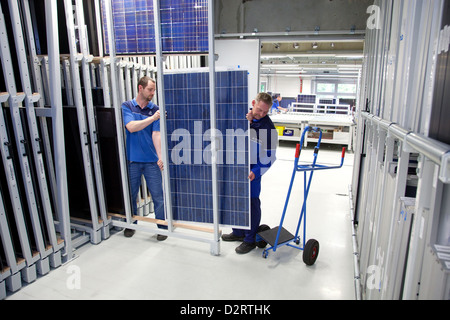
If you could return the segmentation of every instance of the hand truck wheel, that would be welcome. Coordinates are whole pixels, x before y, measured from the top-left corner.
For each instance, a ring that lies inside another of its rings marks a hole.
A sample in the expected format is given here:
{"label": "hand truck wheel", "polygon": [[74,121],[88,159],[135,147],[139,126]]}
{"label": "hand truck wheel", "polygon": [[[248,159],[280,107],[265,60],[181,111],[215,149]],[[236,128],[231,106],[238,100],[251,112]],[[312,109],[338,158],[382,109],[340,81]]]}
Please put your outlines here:
{"label": "hand truck wheel", "polygon": [[[259,235],[257,235],[256,240],[256,246],[259,248],[265,248],[267,246],[267,242],[262,239]],[[268,226],[266,225],[262,225],[258,228],[257,233],[258,233],[272,229]]]}
{"label": "hand truck wheel", "polygon": [[303,260],[306,265],[311,266],[314,264],[317,259],[319,252],[319,243],[317,240],[311,239],[306,243],[303,254]]}

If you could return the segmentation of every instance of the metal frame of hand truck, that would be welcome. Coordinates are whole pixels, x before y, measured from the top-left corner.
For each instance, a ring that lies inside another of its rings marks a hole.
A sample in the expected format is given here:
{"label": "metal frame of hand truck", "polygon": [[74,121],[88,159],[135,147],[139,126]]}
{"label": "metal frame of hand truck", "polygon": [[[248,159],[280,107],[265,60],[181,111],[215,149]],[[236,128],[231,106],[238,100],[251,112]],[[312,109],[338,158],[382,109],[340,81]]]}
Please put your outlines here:
{"label": "metal frame of hand truck", "polygon": [[[322,131],[320,128],[307,126],[302,134],[300,144],[297,144],[294,164],[294,168],[283,212],[281,219],[280,226],[270,229],[266,228],[258,233],[257,242],[262,242],[261,238],[272,246],[263,250],[263,257],[267,258],[270,250],[276,251],[280,247],[286,245],[299,250],[303,250],[303,261],[308,265],[313,265],[317,258],[319,251],[319,244],[317,240],[312,239],[305,243],[306,235],[306,204],[314,171],[321,170],[338,169],[343,166],[346,149],[344,146],[342,153],[341,162],[340,166],[327,166],[316,164],[322,138]],[[293,235],[283,227],[284,220],[286,215],[289,202],[295,178],[297,172],[304,172],[304,200],[300,216],[295,235]],[[319,133],[319,138],[314,151],[314,158],[312,164],[306,165],[299,165],[299,160],[302,148],[304,144],[305,136],[307,132],[314,132]],[[303,245],[299,247],[300,241],[299,232],[303,221]],[[308,178],[307,172],[311,172]],[[294,241],[296,245],[292,244]]]}

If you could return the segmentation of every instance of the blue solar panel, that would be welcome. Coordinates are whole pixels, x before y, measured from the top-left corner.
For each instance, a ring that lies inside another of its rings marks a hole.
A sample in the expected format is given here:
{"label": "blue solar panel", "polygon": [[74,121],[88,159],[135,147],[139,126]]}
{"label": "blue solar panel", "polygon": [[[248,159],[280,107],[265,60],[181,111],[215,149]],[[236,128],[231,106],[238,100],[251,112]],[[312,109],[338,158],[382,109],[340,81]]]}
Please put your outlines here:
{"label": "blue solar panel", "polygon": [[314,95],[298,95],[297,103],[310,103],[315,104],[316,102],[316,96]]}
{"label": "blue solar panel", "polygon": [[[167,116],[167,128],[168,140],[170,180],[173,216],[175,220],[213,223],[212,181],[210,119],[209,73],[202,69],[197,72],[189,73],[173,73],[164,75],[165,101]],[[216,73],[216,126],[219,131],[219,144],[217,172],[219,200],[219,208],[220,224],[230,226],[249,227],[249,182],[247,177],[249,172],[248,133],[249,125],[245,117],[248,110],[248,96],[247,71],[221,71]]]}
{"label": "blue solar panel", "polygon": [[[208,19],[207,15],[208,9],[207,0],[160,0],[160,7],[162,52],[204,52],[208,51]],[[153,0],[139,0],[135,1],[127,0],[112,0],[113,29],[115,38],[116,50],[117,54],[152,53],[156,51],[154,21]],[[105,27],[104,31],[105,45],[105,52],[109,53],[108,38],[107,32]],[[102,16],[104,25],[106,25],[106,18],[103,10]],[[105,0],[102,0],[103,8]]]}

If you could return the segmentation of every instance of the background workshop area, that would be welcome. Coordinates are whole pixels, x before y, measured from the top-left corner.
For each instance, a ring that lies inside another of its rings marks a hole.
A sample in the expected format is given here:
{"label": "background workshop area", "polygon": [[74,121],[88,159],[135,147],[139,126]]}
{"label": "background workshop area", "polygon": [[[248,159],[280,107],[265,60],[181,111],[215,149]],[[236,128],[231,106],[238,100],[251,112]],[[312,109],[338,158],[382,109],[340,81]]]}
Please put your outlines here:
{"label": "background workshop area", "polygon": [[[0,162],[0,300],[106,299],[135,300],[450,300],[450,0],[28,0],[0,0]],[[149,139],[157,170],[138,175],[128,148]],[[152,122],[135,135],[125,121],[131,118]],[[268,92],[274,105],[258,99]],[[146,86],[138,81],[145,76],[155,80]],[[131,196],[136,181],[139,185],[137,197]]]}

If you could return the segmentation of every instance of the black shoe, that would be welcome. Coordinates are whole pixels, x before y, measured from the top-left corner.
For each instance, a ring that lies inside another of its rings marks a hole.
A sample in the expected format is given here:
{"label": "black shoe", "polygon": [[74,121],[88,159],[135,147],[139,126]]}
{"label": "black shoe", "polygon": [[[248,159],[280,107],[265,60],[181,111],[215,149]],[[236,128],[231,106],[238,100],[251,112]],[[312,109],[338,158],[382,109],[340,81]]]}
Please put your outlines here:
{"label": "black shoe", "polygon": [[163,241],[167,239],[168,236],[158,234],[157,236],[157,240],[159,241]]}
{"label": "black shoe", "polygon": [[255,247],[256,249],[256,244],[254,243],[244,242],[235,249],[236,253],[240,254],[244,254],[248,253],[254,249]]}
{"label": "black shoe", "polygon": [[228,234],[226,234],[222,235],[222,240],[227,242],[242,241],[244,240],[244,236],[240,237],[235,235],[232,233]]}
{"label": "black shoe", "polygon": [[124,232],[124,236],[128,238],[133,236],[135,232],[135,230],[133,229],[125,229]]}

